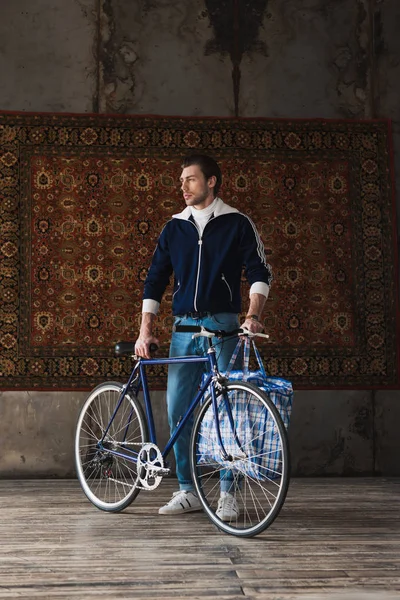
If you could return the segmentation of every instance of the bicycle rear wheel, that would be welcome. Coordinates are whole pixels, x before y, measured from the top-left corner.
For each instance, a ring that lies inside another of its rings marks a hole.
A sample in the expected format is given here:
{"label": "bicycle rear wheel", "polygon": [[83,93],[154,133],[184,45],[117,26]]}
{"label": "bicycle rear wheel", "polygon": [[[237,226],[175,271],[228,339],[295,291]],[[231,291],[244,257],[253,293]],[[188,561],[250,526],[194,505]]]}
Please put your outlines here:
{"label": "bicycle rear wheel", "polygon": [[[290,468],[289,450],[286,430],[278,411],[266,394],[254,385],[244,382],[233,382],[226,385],[221,391],[217,391],[218,418],[220,425],[222,442],[229,457],[224,459],[217,438],[216,425],[210,396],[205,402],[198,414],[192,431],[191,448],[191,468],[196,489],[204,509],[211,521],[226,533],[242,537],[250,537],[258,534],[270,526],[283,506],[289,484]],[[233,509],[229,516],[221,512],[220,499],[221,489],[229,492],[233,498]]]}
{"label": "bicycle rear wheel", "polygon": [[91,393],[83,406],[78,419],[75,440],[75,461],[78,479],[86,496],[99,509],[111,512],[121,511],[131,503],[140,491],[136,465],[133,460],[114,454],[110,451],[123,453],[135,459],[143,444],[148,440],[147,426],[142,409],[136,398],[126,394],[103,442],[103,449],[99,448],[98,443],[101,439],[117,406],[122,390],[122,384],[115,382],[107,382],[96,387]]}

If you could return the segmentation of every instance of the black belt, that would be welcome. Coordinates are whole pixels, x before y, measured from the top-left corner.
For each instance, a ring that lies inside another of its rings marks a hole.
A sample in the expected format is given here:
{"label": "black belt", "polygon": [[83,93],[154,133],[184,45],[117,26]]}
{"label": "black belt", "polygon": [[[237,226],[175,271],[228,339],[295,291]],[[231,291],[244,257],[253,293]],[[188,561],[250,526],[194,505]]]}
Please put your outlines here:
{"label": "black belt", "polygon": [[195,312],[189,312],[182,315],[175,315],[179,318],[185,318],[200,319],[209,317],[213,314],[209,312],[193,311]]}

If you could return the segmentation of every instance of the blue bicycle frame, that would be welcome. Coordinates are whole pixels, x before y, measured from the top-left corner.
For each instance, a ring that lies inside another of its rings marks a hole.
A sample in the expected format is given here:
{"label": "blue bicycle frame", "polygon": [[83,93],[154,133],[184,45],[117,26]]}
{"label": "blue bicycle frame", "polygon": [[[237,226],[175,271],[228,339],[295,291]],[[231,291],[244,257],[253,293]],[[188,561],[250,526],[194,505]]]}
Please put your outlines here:
{"label": "blue bicycle frame", "polygon": [[[97,445],[100,450],[105,450],[110,454],[115,455],[133,462],[137,462],[137,453],[126,454],[109,448],[104,449],[104,442],[113,420],[127,392],[132,389],[136,397],[142,386],[147,423],[149,430],[150,443],[157,444],[156,434],[147,378],[146,369],[147,365],[161,365],[177,363],[209,363],[208,375],[169,439],[162,453],[163,458],[166,458],[183,428],[208,389],[210,388],[214,415],[218,414],[215,384],[218,380],[219,372],[214,349],[211,345],[206,356],[193,356],[153,359],[139,359],[133,369],[127,383],[124,387],[115,409],[102,438]],[[216,417],[217,428],[217,438],[219,442],[223,459],[228,461],[229,457],[224,447],[221,436],[219,421]],[[129,427],[130,419],[128,419],[125,436]],[[233,425],[233,418],[230,413],[229,419]],[[234,426],[232,431],[236,439],[236,432]],[[230,410],[228,406],[228,415]]]}

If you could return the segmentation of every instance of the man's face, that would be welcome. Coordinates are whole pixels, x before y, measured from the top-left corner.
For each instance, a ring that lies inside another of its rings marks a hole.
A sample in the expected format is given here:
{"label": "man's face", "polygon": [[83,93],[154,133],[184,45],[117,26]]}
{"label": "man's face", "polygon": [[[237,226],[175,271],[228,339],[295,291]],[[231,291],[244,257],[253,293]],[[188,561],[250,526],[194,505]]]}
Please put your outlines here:
{"label": "man's face", "polygon": [[215,176],[213,176],[207,180],[198,165],[192,165],[183,169],[180,179],[183,196],[187,206],[192,206],[198,209],[202,209],[212,203],[214,199],[213,191],[216,180]]}

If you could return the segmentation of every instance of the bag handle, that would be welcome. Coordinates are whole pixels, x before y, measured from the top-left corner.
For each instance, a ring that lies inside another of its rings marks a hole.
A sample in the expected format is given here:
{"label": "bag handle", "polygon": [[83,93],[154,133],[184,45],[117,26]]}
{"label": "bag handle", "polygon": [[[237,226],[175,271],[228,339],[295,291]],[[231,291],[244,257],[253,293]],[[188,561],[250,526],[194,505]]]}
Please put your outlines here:
{"label": "bag handle", "polygon": [[[243,370],[244,377],[248,376],[249,370],[250,354],[250,350],[251,346],[249,337],[244,336],[239,338],[237,344],[231,358],[225,373],[227,377],[232,370],[236,361],[238,354],[243,346],[243,366],[242,370]],[[252,339],[252,344],[253,348],[257,361],[258,365],[263,376],[267,377],[263,362],[260,354],[253,339]]]}
{"label": "bag handle", "polygon": [[239,337],[237,344],[234,350],[229,363],[225,372],[225,375],[228,377],[233,368],[241,348],[244,339]]}
{"label": "bag handle", "polygon": [[260,370],[261,371],[263,376],[266,378],[267,376],[263,362],[260,354],[258,348],[257,348],[254,340],[252,340],[252,343],[254,351]]}

